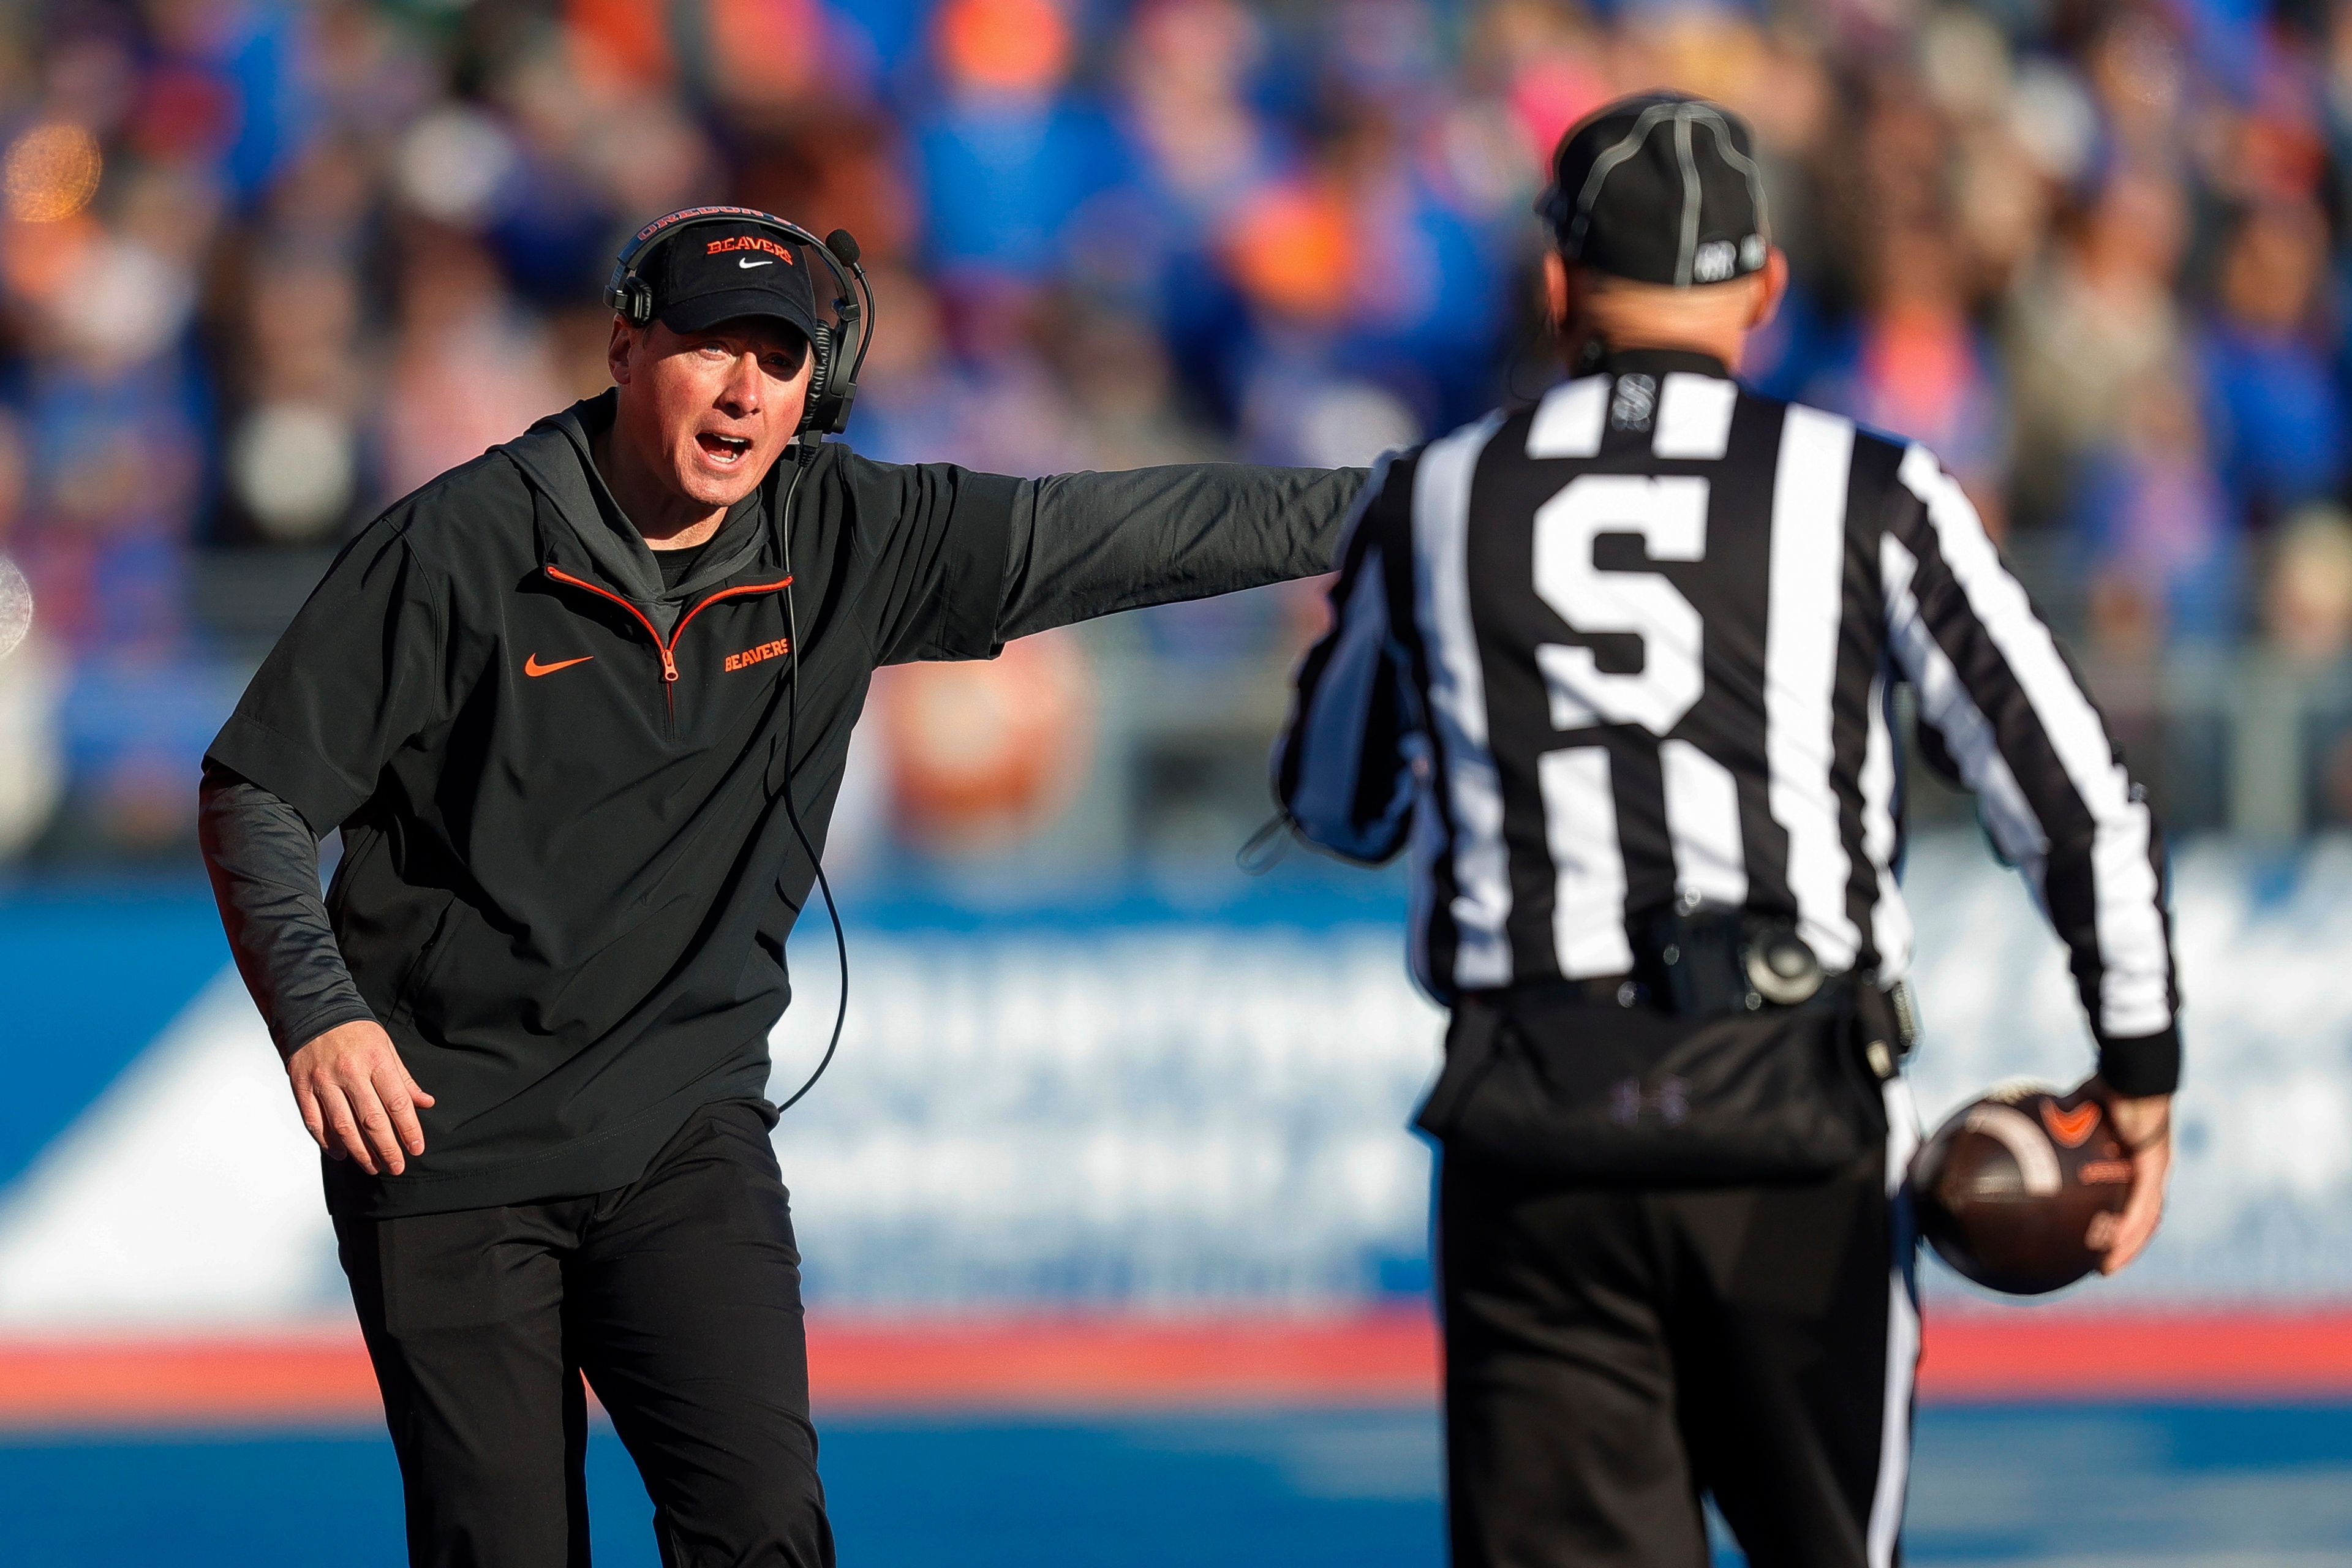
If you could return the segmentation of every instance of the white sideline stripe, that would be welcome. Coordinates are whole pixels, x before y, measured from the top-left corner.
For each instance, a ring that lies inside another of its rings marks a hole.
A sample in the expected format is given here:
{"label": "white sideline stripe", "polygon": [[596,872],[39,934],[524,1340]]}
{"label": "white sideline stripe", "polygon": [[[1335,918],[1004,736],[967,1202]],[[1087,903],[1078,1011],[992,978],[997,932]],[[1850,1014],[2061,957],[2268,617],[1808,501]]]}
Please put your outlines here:
{"label": "white sideline stripe", "polygon": [[1846,907],[1850,861],[1842,836],[1839,802],[1834,788],[1833,700],[1843,601],[1846,500],[1854,427],[1848,419],[1793,405],[1787,409],[1780,442],[1772,501],[1765,675],[1768,805],[1790,839],[1788,877],[1803,935],[1832,973],[1852,966],[1861,938]]}
{"label": "white sideline stripe", "polygon": [[1471,489],[1479,458],[1502,420],[1496,414],[1430,444],[1415,473],[1413,533],[1418,567],[1415,607],[1430,664],[1431,700],[1444,760],[1454,833],[1454,859],[1455,894],[1450,909],[1458,932],[1453,983],[1463,987],[1499,986],[1512,981],[1512,959],[1505,928],[1511,907],[1500,781],[1490,752],[1482,668],[1471,613],[1466,556]]}
{"label": "white sideline stripe", "polygon": [[[1898,1249],[1891,1258],[1886,1363],[1881,1456],[1866,1534],[1867,1561],[1871,1568],[1892,1568],[1902,1526],[1911,1442],[1911,1405],[1921,1342],[1919,1315],[1906,1279],[1910,1259]],[[1916,1113],[1907,1081],[1899,1076],[1883,1086],[1889,1131],[1885,1178],[1890,1200],[1889,1224],[1897,1243],[1910,1231],[1907,1215],[1911,1199],[1906,1188],[1907,1169],[1919,1141]]]}
{"label": "white sideline stripe", "polygon": [[1882,536],[1882,585],[1888,610],[1891,647],[1918,695],[1920,717],[1941,734],[1964,782],[1977,795],[1994,841],[2005,858],[2019,867],[2039,896],[2049,843],[2037,816],[2000,750],[1990,721],[1977,707],[1949,659],[1924,623],[1912,587],[1917,566],[1916,557],[1891,533]]}
{"label": "white sideline stripe", "polygon": [[1898,837],[1892,809],[1897,777],[1886,707],[1888,683],[1884,670],[1872,680],[1865,751],[1860,782],[1864,798],[1864,852],[1875,870],[1878,894],[1873,912],[1872,941],[1877,954],[1877,972],[1883,983],[1901,977],[1908,973],[1915,931],[1892,866]]}
{"label": "white sideline stripe", "polygon": [[1553,928],[1556,956],[1562,976],[1570,979],[1624,973],[1633,966],[1624,925],[1626,878],[1612,786],[1609,752],[1601,746],[1580,746],[1546,753],[1538,760],[1538,787],[1544,811],[1548,847],[1556,869]]}
{"label": "white sideline stripe", "polygon": [[1654,435],[1653,454],[1659,458],[1720,459],[1725,455],[1738,395],[1738,385],[1731,380],[1688,372],[1675,372],[1664,377]]}
{"label": "white sideline stripe", "polygon": [[1711,902],[1738,906],[1746,903],[1748,889],[1736,779],[1727,768],[1689,742],[1669,738],[1659,748],[1665,818],[1671,842],[1677,893]]}
{"label": "white sideline stripe", "polygon": [[109,1089],[9,1188],[0,1214],[0,1331],[40,1333],[308,1326],[331,1314],[347,1321],[330,1220],[320,1198],[318,1152],[300,1125],[278,1054],[233,968],[210,982]]}
{"label": "white sideline stripe", "polygon": [[1924,502],[1942,556],[1977,617],[2013,673],[2069,779],[2095,822],[2091,854],[2095,925],[2100,961],[2100,1024],[2107,1034],[2128,1038],[2160,1032],[2174,1022],[2168,1000],[2168,956],[2158,877],[2150,858],[2152,822],[2147,805],[2132,798],[2127,773],[2115,756],[2101,720],[2068,669],[2022,588],[2003,566],[1971,503],[1926,448],[1914,444],[1899,465],[1900,480]]}
{"label": "white sideline stripe", "polygon": [[1531,458],[1583,458],[1597,455],[1601,441],[1608,393],[1612,378],[1604,374],[1576,379],[1553,387],[1540,401],[1529,426],[1526,452]]}

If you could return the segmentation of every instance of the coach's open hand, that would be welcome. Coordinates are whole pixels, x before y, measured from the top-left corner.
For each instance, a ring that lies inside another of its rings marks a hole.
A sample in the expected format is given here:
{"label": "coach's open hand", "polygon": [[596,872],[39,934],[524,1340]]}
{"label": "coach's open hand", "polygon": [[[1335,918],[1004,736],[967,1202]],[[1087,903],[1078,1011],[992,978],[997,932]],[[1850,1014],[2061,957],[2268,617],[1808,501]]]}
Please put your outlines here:
{"label": "coach's open hand", "polygon": [[289,1058],[286,1069],[304,1123],[315,1142],[332,1158],[354,1160],[368,1173],[402,1174],[407,1156],[421,1155],[426,1148],[415,1108],[432,1106],[436,1101],[409,1074],[386,1032],[375,1022],[363,1020],[341,1025],[310,1041]]}
{"label": "coach's open hand", "polygon": [[2134,1169],[2131,1194],[2100,1268],[2110,1276],[2125,1267],[2144,1249],[2158,1226],[2166,1194],[2172,1150],[2171,1096],[2168,1094],[2132,1098],[2115,1096],[2095,1082],[2094,1087],[2103,1096],[2116,1134],[2130,1152]]}

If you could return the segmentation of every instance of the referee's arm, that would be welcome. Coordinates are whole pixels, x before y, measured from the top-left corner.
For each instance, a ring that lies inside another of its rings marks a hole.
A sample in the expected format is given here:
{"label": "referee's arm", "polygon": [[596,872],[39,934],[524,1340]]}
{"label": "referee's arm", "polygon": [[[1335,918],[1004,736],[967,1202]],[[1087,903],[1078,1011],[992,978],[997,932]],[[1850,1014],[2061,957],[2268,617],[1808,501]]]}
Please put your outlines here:
{"label": "referee's arm", "polygon": [[2099,1073],[2110,1089],[2126,1098],[2168,1095],[2176,1088],[2181,1060],[2163,839],[2143,789],[2131,780],[2103,720],[2060,647],[2000,558],[1958,485],[1924,447],[1912,446],[1902,458],[1880,564],[1892,645],[1903,672],[1917,689],[1921,717],[1938,732],[1964,783],[1979,795],[1995,844],[2033,880],[2048,917],[2064,943],[2099,1047]]}
{"label": "referee's arm", "polygon": [[1317,846],[1367,865],[1387,860],[1401,848],[1409,830],[1413,795],[1412,758],[1424,753],[1406,667],[1412,627],[1411,498],[1414,462],[1392,455],[1381,458],[1346,521],[1339,552],[1339,574],[1330,594],[1334,624],[1305,657],[1297,676],[1293,709],[1272,757],[1273,781],[1277,802],[1296,829]]}

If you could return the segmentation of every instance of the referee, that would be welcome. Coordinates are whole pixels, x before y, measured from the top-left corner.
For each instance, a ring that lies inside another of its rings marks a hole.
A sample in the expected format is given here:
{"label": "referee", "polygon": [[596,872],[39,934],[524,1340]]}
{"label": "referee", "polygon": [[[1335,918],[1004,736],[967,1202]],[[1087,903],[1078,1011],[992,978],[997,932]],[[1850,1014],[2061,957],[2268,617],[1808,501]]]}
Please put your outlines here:
{"label": "referee", "polygon": [[[820,437],[846,419],[861,321],[854,247],[745,208],[706,206],[649,223],[615,268],[608,359],[615,384],[402,499],[346,547],[257,675],[204,761],[201,838],[234,955],[282,1055],[303,1121],[324,1152],[325,1194],[404,1477],[410,1562],[452,1568],[557,1568],[587,1563],[584,1373],[646,1479],[664,1568],[832,1563],[809,1411],[797,1251],[771,1136],[769,1035],[786,1006],[785,940],[810,891],[856,720],[878,665],[991,657],[1010,638],[1111,612],[1323,572],[1362,472],[1193,466],[1031,479],[872,461]],[[344,855],[322,901],[316,841],[340,826]],[[818,311],[811,268],[829,275],[833,320]]]}
{"label": "referee", "polygon": [[1419,1119],[1444,1148],[1436,1229],[1445,1343],[1452,1550],[1461,1565],[1695,1568],[1709,1560],[1700,1497],[1712,1495],[1754,1564],[1883,1568],[1897,1559],[1918,1329],[1903,1175],[1916,1136],[1899,1058],[1908,1040],[1901,780],[1889,700],[1898,682],[1916,691],[1924,752],[1976,793],[2000,851],[2024,870],[2068,950],[2098,1046],[2098,1083],[2138,1169],[2105,1268],[2120,1268],[2148,1241],[2161,1209],[2179,1052],[2161,837],[2093,705],[1960,489],[1928,451],[1744,389],[1731,373],[1786,286],[1745,124],[1709,102],[1656,93],[1607,105],[1563,138],[1545,202],[1549,302],[1573,374],[1533,406],[1498,412],[1379,466],[1343,541],[1333,629],[1307,656],[1275,770],[1279,800],[1304,836],[1366,863],[1410,851],[1416,978],[1454,1009],[1445,1067]]}

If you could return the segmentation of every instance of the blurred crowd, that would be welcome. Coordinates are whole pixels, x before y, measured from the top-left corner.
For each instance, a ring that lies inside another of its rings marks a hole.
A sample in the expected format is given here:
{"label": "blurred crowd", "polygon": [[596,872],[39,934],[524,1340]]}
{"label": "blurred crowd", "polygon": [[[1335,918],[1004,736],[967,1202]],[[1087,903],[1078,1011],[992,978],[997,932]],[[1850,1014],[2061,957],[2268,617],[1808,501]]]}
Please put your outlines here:
{"label": "blurred crowd", "polygon": [[[874,272],[879,326],[848,439],[868,454],[1028,473],[1222,457],[1303,464],[1353,463],[1541,388],[1556,374],[1535,310],[1536,196],[1560,130],[1615,93],[1664,83],[1721,98],[1754,121],[1797,288],[1748,368],[1752,380],[1934,445],[2117,693],[2147,692],[2160,731],[2168,671],[2231,660],[2285,672],[2294,692],[2335,689],[2352,636],[2352,12],[2346,0],[21,0],[0,21],[0,858],[163,851],[185,843],[194,762],[256,655],[248,598],[292,562],[290,608],[324,552],[395,496],[607,382],[600,284],[622,237],[663,210],[723,198],[854,231]],[[1311,594],[1290,591],[1152,614],[1123,632],[1122,668],[1273,679],[1319,621]],[[990,709],[982,684],[902,693],[909,752],[888,837],[952,843],[955,785],[923,793],[925,735],[950,763]],[[1055,694],[991,731],[1084,760],[1090,644],[1076,642],[1008,679]],[[2352,754],[2320,698],[2300,714],[2311,821],[2352,817]],[[1066,805],[1072,786],[1011,769],[1003,789]],[[2163,733],[2219,746],[2226,711]]]}

